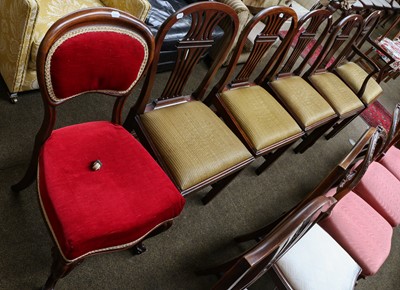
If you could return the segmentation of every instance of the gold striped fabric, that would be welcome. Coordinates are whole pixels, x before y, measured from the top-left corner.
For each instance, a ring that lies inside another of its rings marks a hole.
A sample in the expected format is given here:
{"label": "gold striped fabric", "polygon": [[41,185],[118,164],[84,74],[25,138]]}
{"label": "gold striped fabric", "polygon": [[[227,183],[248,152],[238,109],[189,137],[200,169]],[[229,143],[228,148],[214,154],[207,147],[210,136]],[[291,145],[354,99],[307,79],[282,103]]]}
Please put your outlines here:
{"label": "gold striped fabric", "polygon": [[235,135],[229,129],[208,107],[201,102],[196,101],[186,103],[172,106],[152,111],[141,115],[141,120],[146,130],[150,136],[162,158],[165,162],[171,173],[175,181],[179,186],[181,190],[187,189],[241,162],[252,158],[251,154]]}
{"label": "gold striped fabric", "polygon": [[298,117],[298,121],[302,124],[303,128],[310,126],[329,117],[336,115],[334,110],[324,98],[309,84],[303,78],[296,76],[279,79],[270,83],[275,92],[280,96],[280,98],[293,113]]}
{"label": "gold striped fabric", "polygon": [[[361,67],[356,64],[352,62],[349,62],[337,68],[337,72],[339,75],[353,91],[357,93],[360,89],[364,81],[368,74]],[[365,104],[369,104],[373,102],[383,93],[383,88],[372,78],[370,78],[364,93],[361,99]]]}
{"label": "gold striped fabric", "polygon": [[311,75],[310,80],[313,85],[318,91],[329,103],[340,116],[350,112],[357,109],[361,110],[364,106],[363,104],[350,88],[338,77],[334,74],[327,71],[326,73]]}
{"label": "gold striped fabric", "polygon": [[226,91],[222,93],[221,98],[226,106],[235,118],[252,143],[255,150],[260,150],[299,133],[302,131],[294,119],[289,114],[266,90],[259,86],[253,86]]}

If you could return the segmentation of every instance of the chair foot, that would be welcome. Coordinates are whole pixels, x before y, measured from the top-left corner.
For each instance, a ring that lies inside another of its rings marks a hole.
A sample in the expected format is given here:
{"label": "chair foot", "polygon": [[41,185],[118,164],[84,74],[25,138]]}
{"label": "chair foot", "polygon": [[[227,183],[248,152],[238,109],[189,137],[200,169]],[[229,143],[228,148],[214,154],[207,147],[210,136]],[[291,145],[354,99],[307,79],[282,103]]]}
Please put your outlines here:
{"label": "chair foot", "polygon": [[83,261],[83,259],[75,262],[69,263],[66,262],[56,247],[53,247],[52,250],[53,263],[51,268],[51,272],[45,284],[42,288],[44,290],[53,290],[57,282],[62,278],[63,278],[71,272],[76,266],[80,265]]}
{"label": "chair foot", "polygon": [[141,241],[140,243],[139,243],[133,247],[132,246],[131,252],[132,250],[133,255],[139,255],[147,251],[147,249]]}

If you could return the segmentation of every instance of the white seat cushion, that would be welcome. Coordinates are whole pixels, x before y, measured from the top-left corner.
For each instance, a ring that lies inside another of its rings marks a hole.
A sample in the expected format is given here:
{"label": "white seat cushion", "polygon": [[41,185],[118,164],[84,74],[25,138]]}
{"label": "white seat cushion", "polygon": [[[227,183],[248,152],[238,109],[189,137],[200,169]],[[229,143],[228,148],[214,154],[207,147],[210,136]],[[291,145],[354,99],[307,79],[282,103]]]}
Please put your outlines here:
{"label": "white seat cushion", "polygon": [[361,270],[359,266],[339,244],[326,232],[316,223],[277,263],[275,267],[281,272],[292,288],[298,290],[340,290],[353,289]]}

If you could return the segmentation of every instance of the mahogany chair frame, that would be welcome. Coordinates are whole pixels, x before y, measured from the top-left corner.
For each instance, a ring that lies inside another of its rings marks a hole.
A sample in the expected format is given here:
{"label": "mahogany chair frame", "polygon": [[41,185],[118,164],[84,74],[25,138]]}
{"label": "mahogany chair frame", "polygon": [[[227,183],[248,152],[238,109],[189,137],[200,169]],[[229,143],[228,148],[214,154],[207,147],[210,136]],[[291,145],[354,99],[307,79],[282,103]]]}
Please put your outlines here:
{"label": "mahogany chair frame", "polygon": [[[264,80],[264,86],[270,90],[283,105],[284,102],[280,98],[279,94],[274,91],[273,87],[269,84],[275,80],[285,78],[296,76],[301,76],[306,66],[318,48],[324,41],[332,27],[332,11],[328,9],[326,10],[314,10],[304,16],[299,22],[298,29],[300,30],[301,27],[306,26],[304,31],[300,32],[298,40],[289,57],[285,61],[285,55],[281,55],[280,62],[282,66],[279,70],[278,66],[273,74],[269,76],[269,78]],[[312,146],[319,137],[335,123],[337,119],[337,114],[327,117],[309,126],[302,127],[305,133],[302,137],[303,141],[293,150],[297,153],[302,153]],[[310,50],[297,67],[295,66],[305,48],[311,44]],[[294,112],[287,107],[287,109],[296,120],[297,118],[295,112]]]}
{"label": "mahogany chair frame", "polygon": [[[380,36],[374,40],[369,36],[366,40],[371,47],[365,52],[365,55],[370,56],[375,63],[378,67],[378,71],[376,75],[373,75],[378,83],[382,82],[386,82],[392,79],[396,79],[400,74],[398,71],[394,71],[390,65],[396,60],[380,46],[379,43],[383,38],[389,38],[392,33],[400,22],[400,16],[398,16],[393,22],[389,28]],[[387,62],[381,59],[381,57],[376,51],[384,55],[389,61]],[[361,65],[366,66],[362,59],[356,59]],[[392,38],[400,37],[400,32],[397,32]]]}
{"label": "mahogany chair frame", "polygon": [[[47,89],[42,85],[40,90],[44,106],[44,116],[41,127],[35,138],[35,142],[31,159],[26,172],[22,179],[16,184],[10,187],[15,192],[19,192],[32,184],[36,179],[38,159],[39,153],[42,146],[49,137],[56,123],[57,107],[68,100],[55,101],[51,98]],[[64,33],[70,27],[61,19],[54,24],[52,31],[47,34],[46,39],[39,51],[37,68],[42,72],[38,74],[38,80],[39,84],[46,84],[44,72],[46,57],[44,53],[54,44],[54,40]],[[109,9],[104,9],[97,9],[88,13],[84,10],[65,19],[70,21],[74,21],[76,29],[89,24],[83,19],[85,18],[93,25],[103,24],[112,26],[115,19],[110,17],[104,20],[110,13]],[[133,28],[139,32],[149,45],[149,60],[144,70],[146,73],[153,57],[154,38],[149,30],[144,29],[140,21],[134,20],[126,13],[118,11],[120,24],[128,28]],[[116,99],[113,108],[111,121],[115,124],[122,125],[122,112],[123,106],[127,98],[132,93],[133,88],[123,94],[114,94],[110,92]]]}
{"label": "mahogany chair frame", "polygon": [[[151,32],[141,21],[122,11],[115,9],[102,7],[82,10],[71,14],[59,20],[50,28],[40,46],[38,54],[38,63],[37,68],[41,94],[44,106],[44,116],[42,124],[35,138],[35,143],[29,166],[22,180],[11,187],[14,192],[18,192],[26,188],[33,183],[36,177],[39,153],[42,146],[50,136],[55,126],[57,111],[57,107],[70,99],[80,96],[86,92],[64,99],[54,100],[50,95],[46,82],[45,72],[46,61],[50,48],[64,35],[71,30],[94,26],[104,26],[114,28],[120,28],[135,32],[146,42],[148,51],[148,58],[141,75],[139,75],[137,81],[139,81],[148,69],[153,56],[154,46],[154,38]],[[106,252],[117,251],[133,248],[134,254],[139,254],[146,250],[142,244],[143,240],[156,235],[168,229],[172,224],[172,220],[168,220],[157,227],[147,235],[138,240],[133,243],[113,249],[107,249],[88,254],[71,261],[67,261],[63,256],[57,246],[52,247],[52,252],[53,262],[51,268],[51,272],[45,284],[42,289],[53,289],[58,281],[72,271],[73,269],[84,261],[86,257]],[[133,91],[135,84],[125,92],[115,91],[102,92],[116,99],[113,108],[111,122],[114,124],[122,125],[122,112],[123,106],[127,98]],[[55,244],[57,243],[52,234]],[[45,220],[45,214],[42,212]],[[51,230],[48,226],[49,233]]]}
{"label": "mahogany chair frame", "polygon": [[391,126],[388,133],[388,137],[384,147],[380,155],[377,159],[378,160],[382,159],[388,150],[393,146],[400,147],[400,103],[396,104],[396,105],[393,113]]}
{"label": "mahogany chair frame", "polygon": [[[379,68],[376,63],[369,58],[366,54],[361,51],[361,49],[365,42],[371,40],[370,36],[375,29],[379,23],[381,16],[381,11],[374,11],[365,18],[363,27],[354,43],[349,50],[347,56],[344,54],[341,61],[339,58],[337,63],[332,65],[332,67],[327,69],[335,73],[336,73],[335,68],[345,62],[350,62],[357,54],[360,62],[362,59],[363,68],[367,68],[368,72],[368,76],[364,79],[363,83],[359,91],[354,91],[358,98],[361,99],[367,87],[369,81],[377,72],[381,73]],[[352,115],[345,117],[341,120],[334,124],[331,131],[324,137],[328,140],[335,136],[353,120],[357,117],[368,107],[367,103],[363,102],[365,107],[361,111],[356,112]]]}
{"label": "mahogany chair frame", "polygon": [[[297,31],[297,16],[293,10],[286,7],[277,6],[264,9],[253,17],[242,31],[227,68],[219,82],[212,89],[205,100],[205,103],[209,105],[213,104],[225,122],[246,146],[251,153],[256,157],[262,156],[265,160],[255,171],[258,175],[268,168],[276,160],[296,141],[305,134],[302,132],[273,144],[259,150],[256,149],[238,122],[229,110],[221,97],[221,93],[228,90],[263,84],[265,80],[270,78],[280,64],[280,59],[285,56],[290,46],[290,44]],[[246,43],[248,36],[253,29],[260,21],[266,25],[255,39],[253,47],[248,58],[234,78],[235,70],[237,66],[240,55]],[[252,74],[265,55],[269,52],[272,46],[278,39],[281,42],[267,62],[260,74],[252,81],[251,78]],[[287,33],[284,37],[280,34],[280,29],[285,22],[290,20],[290,27]]]}
{"label": "mahogany chair frame", "polygon": [[[242,169],[254,160],[254,158],[249,159],[226,170],[217,175],[210,178],[187,189],[182,190],[174,179],[168,167],[159,153],[154,143],[141,122],[141,115],[151,111],[194,101],[202,101],[208,88],[227,55],[238,30],[238,16],[230,7],[224,4],[215,2],[206,2],[202,3],[194,3],[181,9],[169,17],[159,29],[155,42],[155,57],[144,82],[143,88],[137,102],[130,110],[123,126],[129,131],[134,130],[144,145],[155,157],[163,168],[171,178],[184,196],[190,193],[211,185],[212,189],[201,199],[205,205],[212,199],[233,180]],[[183,17],[192,17],[192,25],[186,36],[176,44],[178,52],[177,60],[171,72],[167,83],[160,96],[151,101],[151,92],[155,82],[159,55],[163,41],[171,27]],[[183,89],[191,73],[204,54],[214,43],[212,32],[218,24],[225,34],[218,44],[222,48],[211,64],[205,76],[198,87],[190,95],[183,95]]]}
{"label": "mahogany chair frame", "polygon": [[[244,242],[252,240],[258,240],[266,235],[278,224],[292,212],[302,207],[312,200],[327,193],[332,187],[337,187],[336,193],[333,197],[338,201],[344,197],[348,193],[355,188],[367,170],[369,165],[374,161],[378,159],[386,143],[385,143],[387,139],[386,132],[382,127],[378,126],[377,128],[372,127],[367,129],[350,151],[339,164],[335,166],[331,172],[320,182],[314,190],[310,193],[298,204],[288,211],[283,213],[281,216],[271,223],[262,228],[250,233],[244,234],[235,238],[235,242]],[[363,162],[354,168],[355,163],[362,158]]]}
{"label": "mahogany chair frame", "polygon": [[239,256],[225,263],[215,267],[200,271],[199,274],[204,275],[213,274],[217,275],[223,273],[222,277],[218,281],[211,289],[215,290],[236,289],[234,290],[246,289],[258,280],[264,273],[275,271],[274,267],[275,263],[301,239],[311,228],[315,224],[329,214],[336,202],[336,200],[332,197],[319,196],[302,207],[294,211],[284,219],[268,234],[264,237],[254,246]]}
{"label": "mahogany chair frame", "polygon": [[[314,190],[296,206],[272,223],[261,229],[235,238],[236,243],[253,240],[259,241],[256,245],[237,257],[220,265],[197,272],[201,275],[213,274],[222,276],[212,289],[244,289],[252,284],[266,272],[270,273],[276,283],[283,285],[285,289],[291,289],[273,265],[281,257],[314,225],[329,215],[335,204],[341,200],[346,194],[356,186],[366,171],[370,163],[375,160],[383,148],[387,135],[382,127],[368,129],[349,153]],[[359,155],[367,145],[368,149],[363,161],[356,167],[354,166]],[[332,197],[324,196],[333,186],[337,186],[336,194]]]}
{"label": "mahogany chair frame", "polygon": [[[379,12],[371,14],[365,23],[360,15],[350,15],[340,20],[337,24],[333,26],[325,43],[318,57],[311,67],[304,73],[303,78],[307,80],[311,85],[310,77],[315,74],[322,74],[328,72],[334,73],[339,76],[336,72],[336,68],[348,61],[348,55],[356,54],[362,57],[376,70],[376,66],[369,58],[365,56],[357,46],[357,44],[363,41],[366,35],[371,32],[374,26],[376,25],[379,18]],[[364,102],[364,106],[341,115],[332,123],[312,137],[311,144],[317,139],[332,128],[326,136],[326,140],[335,136],[347,125],[361,113],[367,107]],[[358,92],[354,92],[360,100],[363,95],[369,80],[375,72],[371,72],[366,78]],[[333,56],[335,60],[329,64]],[[342,80],[344,86],[348,85]]]}

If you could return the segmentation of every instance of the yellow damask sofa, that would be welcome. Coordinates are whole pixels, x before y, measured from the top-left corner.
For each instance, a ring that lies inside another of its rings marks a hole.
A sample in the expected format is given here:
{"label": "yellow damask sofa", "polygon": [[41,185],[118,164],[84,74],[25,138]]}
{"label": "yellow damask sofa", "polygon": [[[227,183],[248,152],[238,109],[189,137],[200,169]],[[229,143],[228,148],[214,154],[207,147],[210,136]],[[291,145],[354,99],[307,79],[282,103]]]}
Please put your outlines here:
{"label": "yellow damask sofa", "polygon": [[17,101],[17,94],[21,92],[38,89],[38,85],[36,75],[36,57],[39,45],[45,34],[51,25],[61,17],[72,12],[80,9],[92,7],[107,6],[126,11],[131,14],[144,21],[151,7],[150,3],[146,0],[35,0],[0,0],[0,73],[7,87],[10,94],[10,99],[13,103]]}

